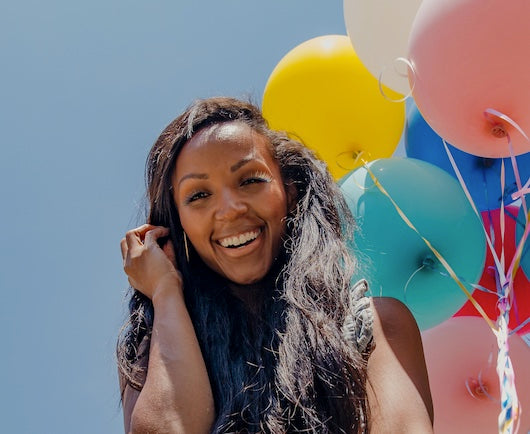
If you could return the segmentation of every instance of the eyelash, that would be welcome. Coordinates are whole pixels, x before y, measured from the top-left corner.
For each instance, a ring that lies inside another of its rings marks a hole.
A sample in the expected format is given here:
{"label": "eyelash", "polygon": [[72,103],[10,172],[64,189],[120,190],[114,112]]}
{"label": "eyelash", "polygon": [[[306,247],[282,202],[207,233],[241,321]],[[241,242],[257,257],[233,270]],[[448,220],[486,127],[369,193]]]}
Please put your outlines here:
{"label": "eyelash", "polygon": [[[261,171],[259,171],[245,178],[241,181],[241,185],[244,186],[253,184],[258,183],[268,183],[272,181],[271,175]],[[186,196],[185,203],[189,204],[195,201],[208,197],[209,193],[202,191],[192,192],[187,198]]]}
{"label": "eyelash", "polygon": [[[255,181],[268,183],[272,181],[272,179],[269,174],[266,173],[262,171],[259,171],[244,179],[243,178],[242,185],[246,185],[254,183]],[[249,181],[253,181],[254,182],[249,182]]]}
{"label": "eyelash", "polygon": [[190,194],[190,195],[186,197],[185,202],[187,204],[189,204],[197,200],[202,199],[208,196],[207,192],[199,191],[198,192],[194,192]]}

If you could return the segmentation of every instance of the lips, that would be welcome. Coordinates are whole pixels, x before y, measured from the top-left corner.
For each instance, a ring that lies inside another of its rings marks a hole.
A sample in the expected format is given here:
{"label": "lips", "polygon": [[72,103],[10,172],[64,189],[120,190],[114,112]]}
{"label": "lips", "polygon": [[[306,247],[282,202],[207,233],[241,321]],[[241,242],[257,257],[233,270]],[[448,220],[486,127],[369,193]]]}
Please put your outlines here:
{"label": "lips", "polygon": [[261,227],[254,230],[249,231],[233,236],[226,237],[218,240],[218,244],[226,248],[238,248],[246,245],[250,243],[256,239],[262,231]]}

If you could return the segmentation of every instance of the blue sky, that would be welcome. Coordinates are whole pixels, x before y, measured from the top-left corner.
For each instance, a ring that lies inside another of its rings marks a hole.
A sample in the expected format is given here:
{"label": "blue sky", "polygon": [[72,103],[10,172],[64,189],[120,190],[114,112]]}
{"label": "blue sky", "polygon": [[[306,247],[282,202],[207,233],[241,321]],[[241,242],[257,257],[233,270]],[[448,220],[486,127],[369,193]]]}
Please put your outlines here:
{"label": "blue sky", "polygon": [[59,0],[17,0],[3,3],[0,9],[0,130],[1,138],[0,177],[1,210],[0,255],[0,319],[4,333],[3,354],[0,364],[2,391],[2,431],[12,433],[122,433],[122,423],[114,357],[115,338],[125,314],[123,299],[127,282],[122,270],[119,242],[125,231],[135,225],[143,211],[143,170],[146,153],[162,128],[194,98],[218,95],[249,96],[259,103],[267,78],[281,57],[298,44],[318,35],[346,34],[341,0],[193,0],[114,0],[82,2]]}

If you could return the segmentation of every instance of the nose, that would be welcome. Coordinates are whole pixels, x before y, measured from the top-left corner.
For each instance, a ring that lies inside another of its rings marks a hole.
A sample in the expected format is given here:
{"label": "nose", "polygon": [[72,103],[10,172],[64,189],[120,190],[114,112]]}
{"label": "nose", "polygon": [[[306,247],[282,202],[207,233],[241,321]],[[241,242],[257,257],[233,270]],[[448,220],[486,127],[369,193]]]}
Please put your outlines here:
{"label": "nose", "polygon": [[246,203],[240,196],[238,193],[227,189],[220,194],[215,215],[216,219],[221,220],[232,220],[244,214],[248,211],[248,207]]}

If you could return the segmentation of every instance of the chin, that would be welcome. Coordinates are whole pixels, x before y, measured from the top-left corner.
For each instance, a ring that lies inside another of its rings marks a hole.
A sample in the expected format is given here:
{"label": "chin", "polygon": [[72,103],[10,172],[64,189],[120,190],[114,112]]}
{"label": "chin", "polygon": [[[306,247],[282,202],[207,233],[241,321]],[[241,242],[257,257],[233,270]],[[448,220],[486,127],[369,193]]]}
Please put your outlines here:
{"label": "chin", "polygon": [[261,271],[253,274],[249,275],[225,275],[226,278],[235,284],[240,285],[250,285],[255,284],[263,280],[267,274],[269,270]]}
{"label": "chin", "polygon": [[262,280],[264,276],[258,277],[258,278],[254,276],[250,277],[241,277],[227,278],[233,283],[239,285],[251,285],[257,283]]}

